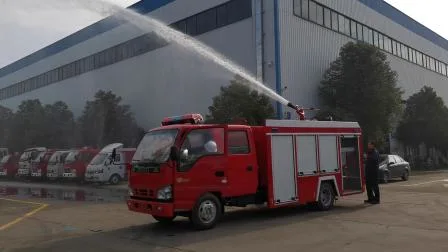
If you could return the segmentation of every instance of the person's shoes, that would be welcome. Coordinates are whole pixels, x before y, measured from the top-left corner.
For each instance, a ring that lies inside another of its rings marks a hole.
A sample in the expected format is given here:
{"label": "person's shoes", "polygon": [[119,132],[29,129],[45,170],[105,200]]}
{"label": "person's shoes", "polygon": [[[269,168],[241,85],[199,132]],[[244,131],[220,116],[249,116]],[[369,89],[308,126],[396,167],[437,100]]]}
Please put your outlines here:
{"label": "person's shoes", "polygon": [[379,200],[375,200],[370,202],[372,204],[380,204],[380,201]]}
{"label": "person's shoes", "polygon": [[364,200],[364,203],[372,203],[372,200]]}

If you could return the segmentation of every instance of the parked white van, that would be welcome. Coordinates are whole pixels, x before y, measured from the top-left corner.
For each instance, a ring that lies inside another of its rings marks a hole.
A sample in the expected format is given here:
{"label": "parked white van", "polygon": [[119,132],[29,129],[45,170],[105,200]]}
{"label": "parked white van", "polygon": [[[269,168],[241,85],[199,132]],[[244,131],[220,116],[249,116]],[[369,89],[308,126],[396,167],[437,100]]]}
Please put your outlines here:
{"label": "parked white van", "polygon": [[108,182],[112,184],[117,184],[123,180],[127,180],[128,172],[128,167],[131,162],[136,149],[134,148],[122,148],[123,144],[119,143],[115,143],[106,146],[95,156],[87,167],[85,175],[85,180],[88,182],[93,182],[104,183]]}

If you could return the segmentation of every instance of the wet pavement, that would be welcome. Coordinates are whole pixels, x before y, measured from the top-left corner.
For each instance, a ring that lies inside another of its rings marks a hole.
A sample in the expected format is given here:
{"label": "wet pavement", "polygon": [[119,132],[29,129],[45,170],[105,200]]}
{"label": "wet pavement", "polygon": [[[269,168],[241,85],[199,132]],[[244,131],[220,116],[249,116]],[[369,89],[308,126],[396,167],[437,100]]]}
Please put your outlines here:
{"label": "wet pavement", "polygon": [[[28,196],[21,199],[49,205],[43,209],[0,233],[0,251],[38,251],[62,251],[66,252],[89,251],[202,251],[330,251],[363,251],[367,252],[388,251],[448,251],[448,177],[448,173],[432,173],[419,176],[413,176],[406,182],[399,181],[381,185],[382,201],[380,205],[363,205],[364,195],[348,197],[337,201],[335,209],[327,212],[313,212],[304,208],[269,210],[246,209],[241,211],[229,211],[216,229],[199,232],[193,231],[186,218],[180,218],[171,226],[158,225],[150,216],[129,212],[123,201],[71,200]],[[21,203],[6,202],[0,199],[0,214],[7,213],[0,221],[16,217],[38,207],[34,205],[28,208]],[[86,188],[86,192],[92,191],[98,194],[109,188]],[[7,195],[0,198],[17,199],[15,195]]]}
{"label": "wet pavement", "polygon": [[127,198],[127,185],[109,186],[103,187],[92,185],[86,185],[82,186],[72,185],[50,184],[40,183],[26,183],[20,182],[0,181],[0,197],[8,196],[12,196],[18,199],[40,199],[62,201],[77,201],[100,202],[124,202]]}

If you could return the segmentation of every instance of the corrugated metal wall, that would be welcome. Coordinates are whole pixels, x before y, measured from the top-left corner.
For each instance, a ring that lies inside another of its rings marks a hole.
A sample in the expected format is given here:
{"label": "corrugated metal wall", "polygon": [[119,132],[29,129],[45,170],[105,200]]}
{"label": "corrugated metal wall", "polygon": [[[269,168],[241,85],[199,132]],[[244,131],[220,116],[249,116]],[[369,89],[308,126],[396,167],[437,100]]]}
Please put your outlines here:
{"label": "corrugated metal wall", "polygon": [[[319,106],[317,89],[325,71],[338,56],[340,48],[346,43],[353,40],[348,37],[293,15],[293,0],[279,0],[280,22],[281,60],[282,87],[287,86],[284,96],[294,102],[306,106]],[[321,0],[321,3],[361,22],[404,42],[407,42],[411,46],[441,60],[445,60],[448,52],[429,41],[422,38],[395,23],[356,0],[333,1]],[[448,78],[439,74],[430,71],[392,55],[388,54],[391,66],[399,75],[399,84],[405,91],[406,96],[418,91],[424,85],[431,85],[448,103]]]}

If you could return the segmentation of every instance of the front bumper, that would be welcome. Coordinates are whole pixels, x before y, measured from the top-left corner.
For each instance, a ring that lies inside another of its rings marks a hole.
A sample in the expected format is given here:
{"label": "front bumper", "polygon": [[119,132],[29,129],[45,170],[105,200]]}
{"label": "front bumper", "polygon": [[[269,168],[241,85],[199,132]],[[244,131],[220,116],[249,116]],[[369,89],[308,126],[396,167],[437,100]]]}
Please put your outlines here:
{"label": "front bumper", "polygon": [[128,209],[131,211],[148,214],[155,216],[166,217],[173,217],[174,215],[174,204],[172,203],[164,203],[152,201],[141,200],[129,199],[127,202]]}
{"label": "front bumper", "polygon": [[47,177],[50,178],[58,178],[59,177],[57,173],[53,172],[55,173],[51,172],[47,172]]}
{"label": "front bumper", "polygon": [[76,178],[76,176],[77,178],[76,173],[63,173],[63,178],[68,178],[69,179]]}
{"label": "front bumper", "polygon": [[18,176],[29,176],[30,174],[30,170],[28,169],[18,169],[18,173],[17,171]]}
{"label": "front bumper", "polygon": [[97,174],[86,174],[85,176],[85,180],[89,182],[98,182],[102,181],[102,176],[101,176]]}
{"label": "front bumper", "polygon": [[40,172],[32,172],[31,175],[33,177],[41,177],[42,175],[42,173]]}

